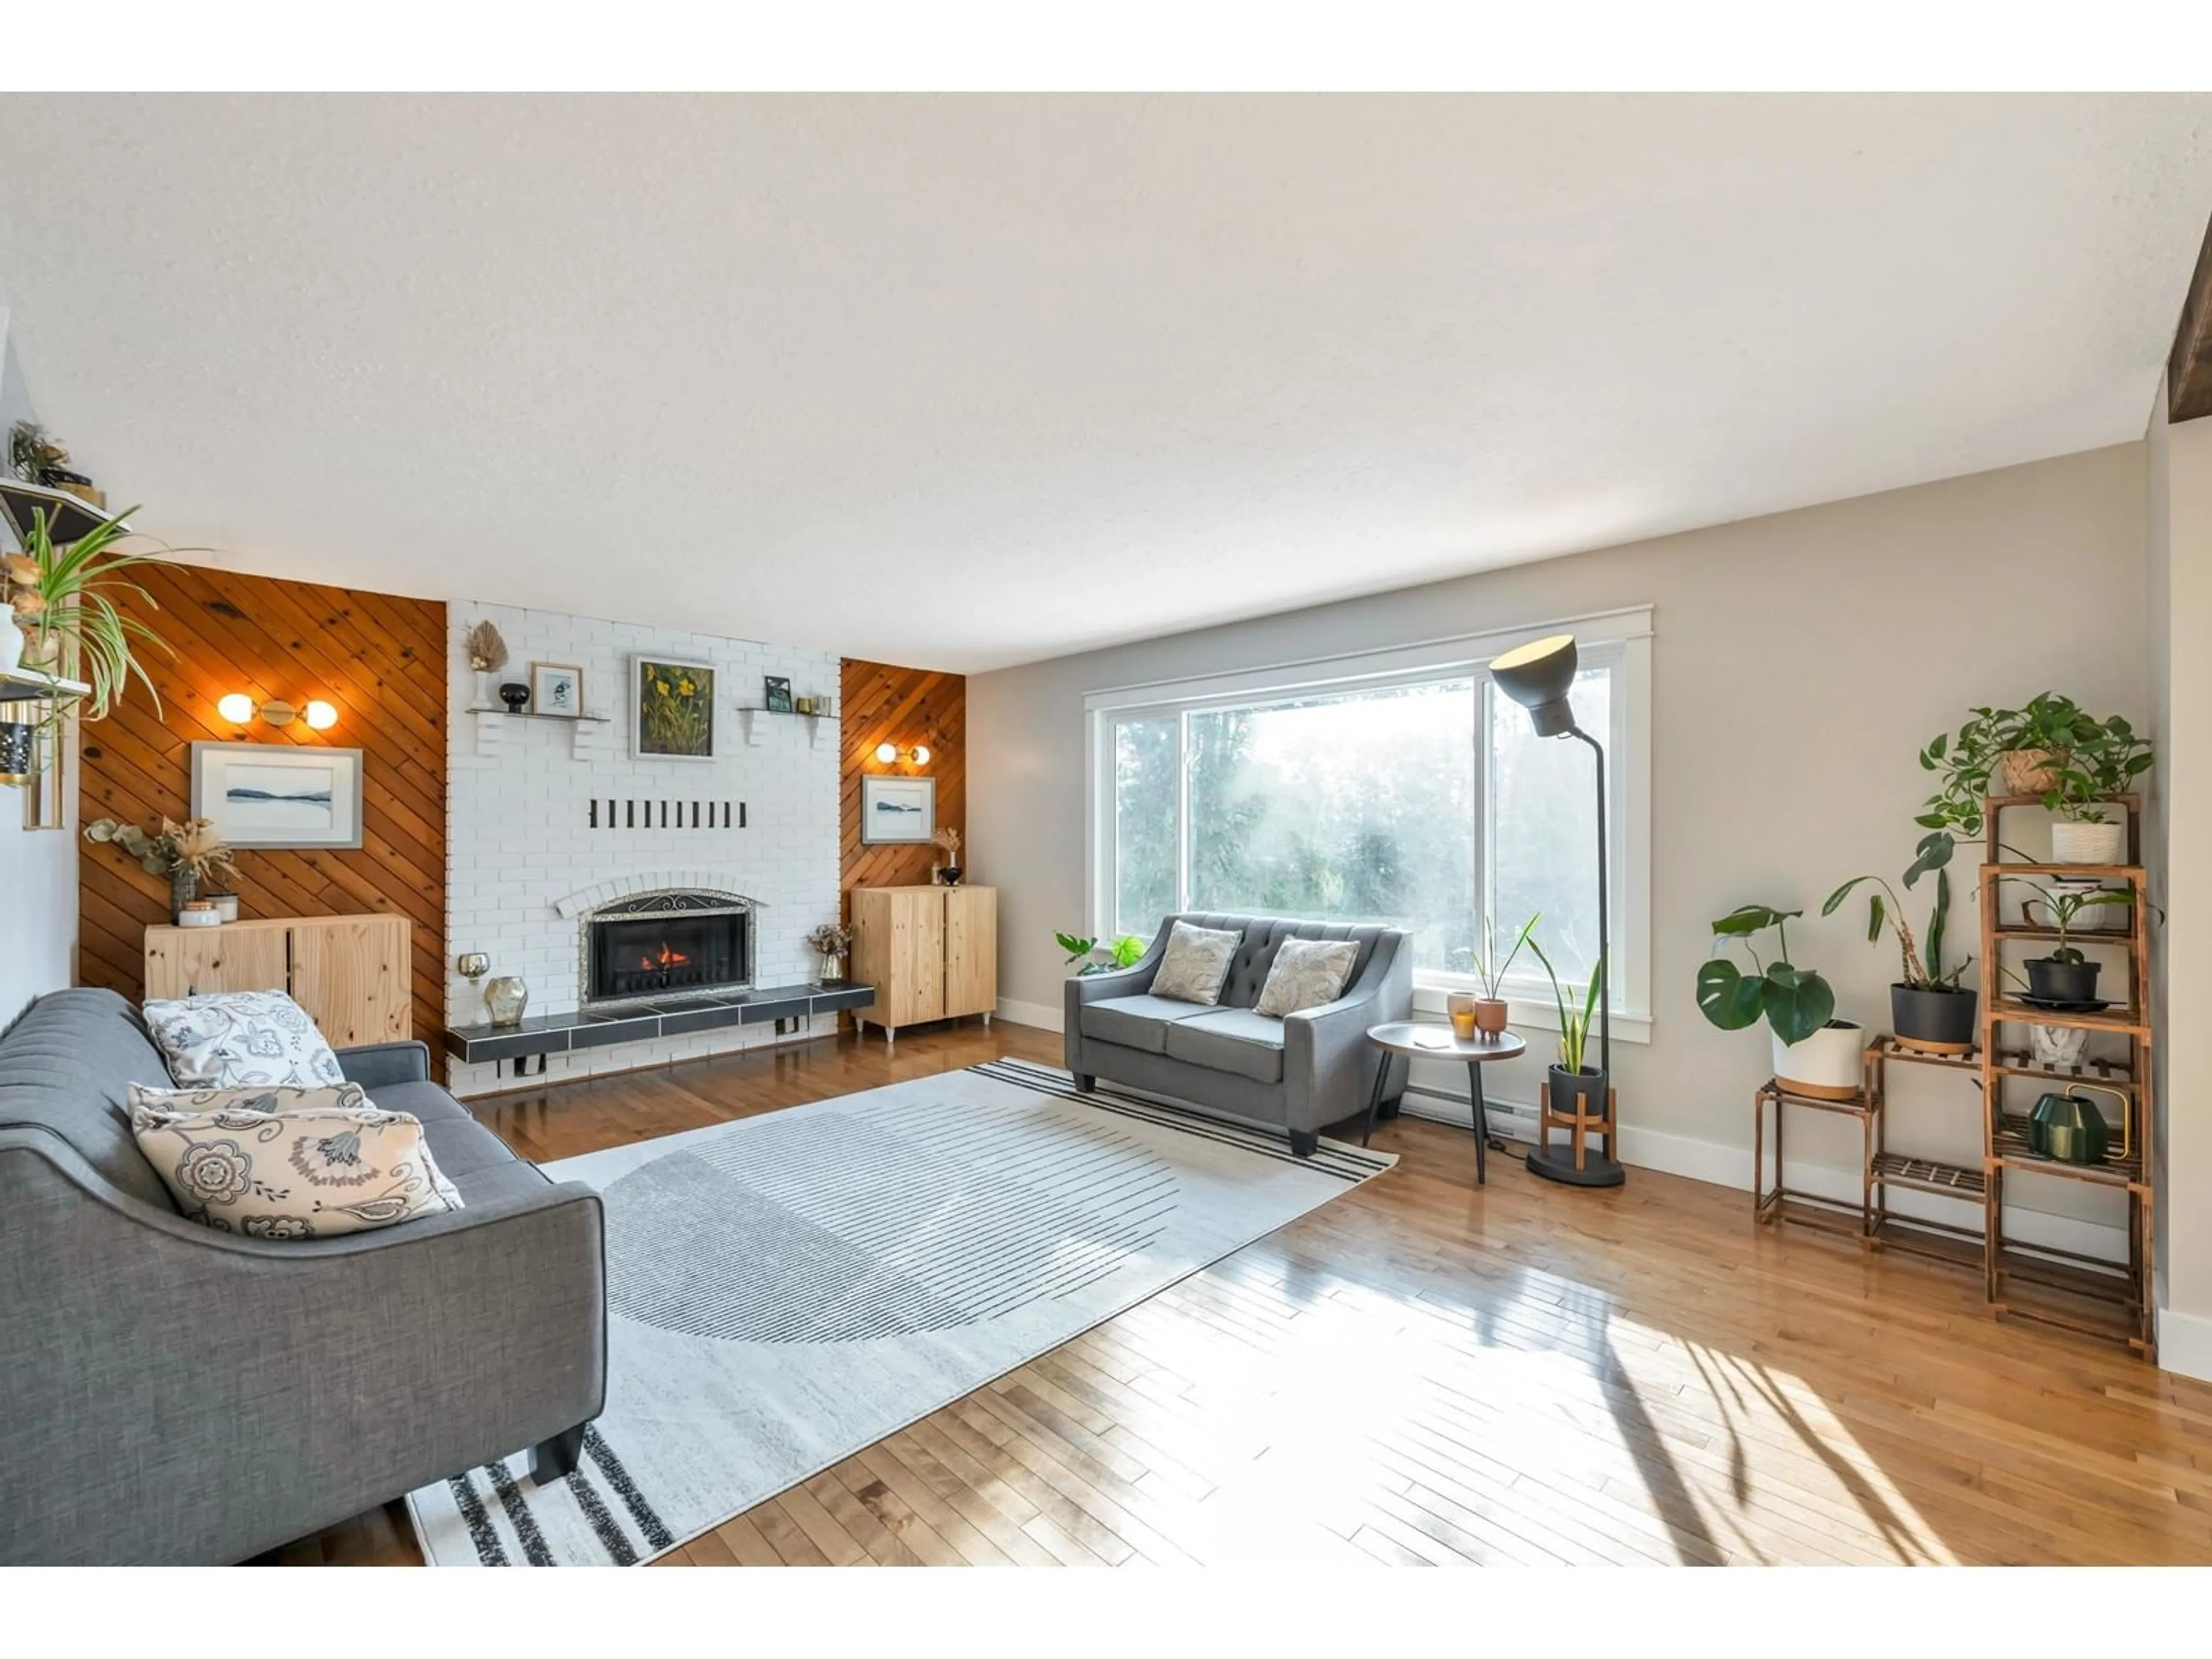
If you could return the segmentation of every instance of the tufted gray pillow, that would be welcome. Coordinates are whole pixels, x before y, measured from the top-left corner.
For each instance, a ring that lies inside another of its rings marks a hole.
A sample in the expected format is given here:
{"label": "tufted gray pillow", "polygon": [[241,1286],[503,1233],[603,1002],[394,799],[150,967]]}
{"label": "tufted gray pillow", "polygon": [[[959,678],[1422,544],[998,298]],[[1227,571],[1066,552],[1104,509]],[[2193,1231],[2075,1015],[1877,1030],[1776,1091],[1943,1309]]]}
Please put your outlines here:
{"label": "tufted gray pillow", "polygon": [[1170,940],[1150,990],[1157,997],[1210,1006],[1218,1003],[1235,953],[1243,939],[1240,933],[1231,930],[1209,930],[1179,921],[1173,925]]}
{"label": "tufted gray pillow", "polygon": [[1333,1001],[1340,996],[1358,952],[1357,941],[1285,939],[1279,948],[1255,1007],[1255,1013],[1277,1018]]}

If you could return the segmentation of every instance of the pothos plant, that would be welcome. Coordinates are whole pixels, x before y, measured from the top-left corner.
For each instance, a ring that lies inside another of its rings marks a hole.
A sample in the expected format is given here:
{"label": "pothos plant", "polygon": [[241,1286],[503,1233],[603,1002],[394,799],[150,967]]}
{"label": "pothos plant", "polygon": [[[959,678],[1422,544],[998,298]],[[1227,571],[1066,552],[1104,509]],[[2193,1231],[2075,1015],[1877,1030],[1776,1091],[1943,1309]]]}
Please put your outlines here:
{"label": "pothos plant", "polygon": [[2033,775],[2043,784],[2042,805],[2066,819],[2093,823],[2106,823],[2106,797],[2128,792],[2154,762],[2153,745],[2121,715],[2099,720],[2059,693],[2044,692],[2017,710],[1977,707],[1955,733],[1938,733],[1918,754],[1923,770],[1939,775],[1940,783],[1914,821],[1931,833],[1920,842],[1907,885],[1917,874],[1948,864],[1955,839],[1978,837],[1984,831],[1986,799],[1993,793],[2010,791],[2013,783],[1999,776],[2000,789],[1990,783],[2008,756],[2035,757]]}
{"label": "pothos plant", "polygon": [[[1698,1006],[1709,1022],[1723,1030],[1745,1030],[1763,1018],[1784,1045],[1797,1044],[1826,1027],[1834,1016],[1835,1000],[1832,988],[1816,971],[1798,968],[1790,962],[1785,924],[1803,914],[1756,903],[1743,905],[1712,922],[1714,955],[1698,969],[1695,984]],[[1771,928],[1778,936],[1771,957],[1763,957],[1754,939]],[[1749,959],[1753,971],[1747,974],[1723,951],[1739,947]]]}
{"label": "pothos plant", "polygon": [[1068,966],[1080,961],[1087,963],[1078,976],[1114,971],[1132,966],[1143,956],[1147,946],[1146,940],[1133,934],[1126,934],[1108,943],[1106,960],[1093,960],[1101,943],[1097,939],[1055,932],[1055,941],[1066,954]]}

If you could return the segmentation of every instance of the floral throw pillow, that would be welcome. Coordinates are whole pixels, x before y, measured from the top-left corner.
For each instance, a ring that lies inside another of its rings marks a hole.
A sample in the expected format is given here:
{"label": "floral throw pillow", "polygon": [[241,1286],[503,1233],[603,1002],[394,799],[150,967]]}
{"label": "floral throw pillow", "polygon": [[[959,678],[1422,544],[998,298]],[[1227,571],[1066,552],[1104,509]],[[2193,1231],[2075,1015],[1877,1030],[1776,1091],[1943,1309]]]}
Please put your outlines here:
{"label": "floral throw pillow", "polygon": [[336,1055],[306,1012],[283,991],[212,993],[179,1000],[147,1001],[142,1009],[145,1023],[176,1084],[185,1087],[234,1088],[252,1085],[335,1086],[344,1080]]}
{"label": "floral throw pillow", "polygon": [[1150,988],[1156,997],[1206,1005],[1218,1003],[1236,951],[1242,941],[1242,933],[1233,930],[1210,930],[1179,921],[1173,926],[1169,942]]}
{"label": "floral throw pillow", "polygon": [[1357,957],[1358,942],[1292,939],[1285,940],[1279,947],[1254,1010],[1256,1013],[1279,1018],[1290,1013],[1334,1001],[1340,996]]}
{"label": "floral throw pillow", "polygon": [[465,1207],[457,1191],[436,1167],[415,1116],[376,1109],[356,1083],[334,1086],[171,1091],[131,1086],[131,1122],[137,1145],[167,1186],[185,1218],[219,1231],[274,1241],[325,1237],[379,1228]]}

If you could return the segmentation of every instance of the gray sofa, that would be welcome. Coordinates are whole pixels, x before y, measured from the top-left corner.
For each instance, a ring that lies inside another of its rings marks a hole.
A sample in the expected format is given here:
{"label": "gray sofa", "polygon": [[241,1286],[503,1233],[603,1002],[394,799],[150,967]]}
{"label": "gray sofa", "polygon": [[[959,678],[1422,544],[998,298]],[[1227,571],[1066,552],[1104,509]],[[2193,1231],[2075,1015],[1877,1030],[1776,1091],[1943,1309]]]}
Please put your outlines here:
{"label": "gray sofa", "polygon": [[606,1349],[601,1200],[586,1186],[552,1184],[429,1080],[427,1048],[414,1042],[341,1051],[343,1069],[380,1106],[420,1117],[433,1155],[464,1198],[463,1211],[345,1237],[280,1243],[222,1234],[183,1219],[131,1136],[125,1106],[129,1083],[165,1083],[167,1070],[131,1004],[107,991],[75,989],[40,999],[0,1040],[0,1563],[216,1563],[243,1559],[456,1473],[535,1444],[542,1480],[567,1472],[604,1401]]}
{"label": "gray sofa", "polygon": [[[1408,934],[1377,926],[1346,926],[1234,915],[1187,914],[1167,918],[1146,955],[1127,969],[1070,978],[1063,991],[1066,1065],[1086,1092],[1102,1078],[1287,1132],[1294,1152],[1310,1157],[1322,1128],[1366,1110],[1380,1053],[1364,1040],[1370,1026],[1412,1017],[1412,952]],[[1361,946],[1341,998],[1279,1020],[1252,1012],[1281,941],[1290,939],[1354,940]],[[1217,1006],[1155,998],[1149,992],[1175,921],[1243,933]]]}

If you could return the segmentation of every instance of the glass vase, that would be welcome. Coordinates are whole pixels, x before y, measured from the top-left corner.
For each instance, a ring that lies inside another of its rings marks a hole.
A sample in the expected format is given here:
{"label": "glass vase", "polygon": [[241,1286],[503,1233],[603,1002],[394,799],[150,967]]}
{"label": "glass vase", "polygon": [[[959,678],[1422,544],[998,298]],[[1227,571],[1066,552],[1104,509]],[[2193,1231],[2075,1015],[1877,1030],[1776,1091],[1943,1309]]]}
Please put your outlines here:
{"label": "glass vase", "polygon": [[818,960],[817,984],[826,986],[837,982],[842,978],[842,957],[830,953],[819,953]]}
{"label": "glass vase", "polygon": [[194,900],[198,895],[198,881],[197,873],[190,868],[179,868],[170,872],[170,908],[173,925],[179,922],[185,906]]}

